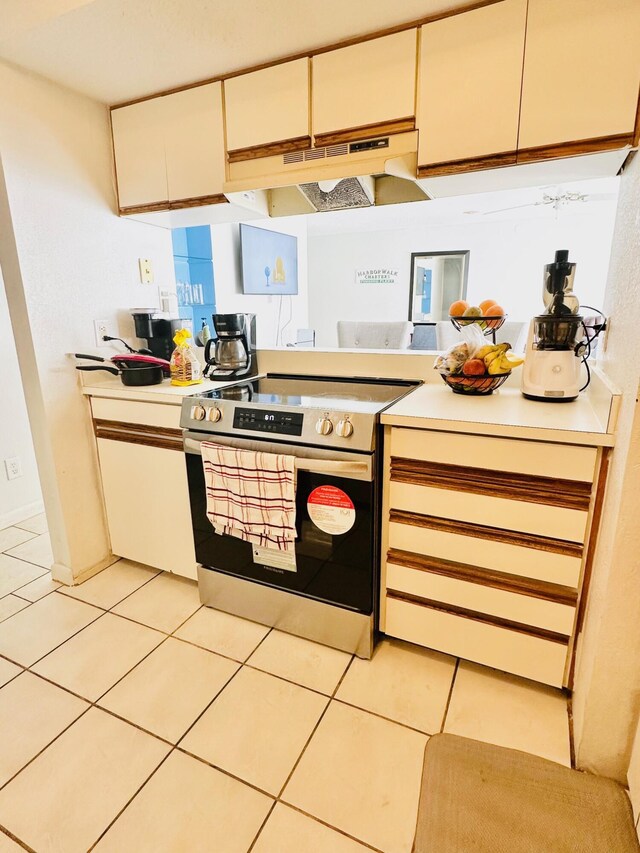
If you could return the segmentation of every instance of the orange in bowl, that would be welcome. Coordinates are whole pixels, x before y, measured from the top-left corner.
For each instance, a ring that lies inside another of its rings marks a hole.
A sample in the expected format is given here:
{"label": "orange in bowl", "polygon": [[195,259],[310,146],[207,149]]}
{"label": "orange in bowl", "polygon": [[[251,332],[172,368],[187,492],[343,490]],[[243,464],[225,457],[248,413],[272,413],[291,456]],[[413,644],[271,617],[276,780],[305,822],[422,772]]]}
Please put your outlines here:
{"label": "orange in bowl", "polygon": [[459,300],[451,304],[449,311],[450,316],[454,317],[458,317],[462,316],[469,306],[467,302],[463,300]]}
{"label": "orange in bowl", "polygon": [[500,324],[499,320],[504,316],[504,309],[500,306],[496,304],[488,308],[485,313],[485,316],[490,317],[496,317],[500,319],[494,320],[488,320],[487,324],[489,328],[497,328]]}
{"label": "orange in bowl", "polygon": [[489,308],[496,305],[496,301],[491,299],[487,299],[479,303],[479,307],[482,312],[482,316],[487,316]]}

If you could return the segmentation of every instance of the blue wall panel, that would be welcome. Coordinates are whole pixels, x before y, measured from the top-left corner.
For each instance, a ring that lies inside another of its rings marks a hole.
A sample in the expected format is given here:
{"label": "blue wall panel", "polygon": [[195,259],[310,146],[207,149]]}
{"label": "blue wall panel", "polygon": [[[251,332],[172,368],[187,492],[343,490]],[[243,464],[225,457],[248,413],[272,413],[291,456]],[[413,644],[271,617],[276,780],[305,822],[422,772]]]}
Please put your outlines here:
{"label": "blue wall panel", "polygon": [[216,312],[215,301],[215,285],[212,258],[211,232],[209,226],[197,226],[197,227],[173,229],[172,235],[178,302],[181,316],[190,317],[193,321],[193,328],[196,333],[202,327],[202,318],[206,318],[208,324],[211,325],[211,315]]}

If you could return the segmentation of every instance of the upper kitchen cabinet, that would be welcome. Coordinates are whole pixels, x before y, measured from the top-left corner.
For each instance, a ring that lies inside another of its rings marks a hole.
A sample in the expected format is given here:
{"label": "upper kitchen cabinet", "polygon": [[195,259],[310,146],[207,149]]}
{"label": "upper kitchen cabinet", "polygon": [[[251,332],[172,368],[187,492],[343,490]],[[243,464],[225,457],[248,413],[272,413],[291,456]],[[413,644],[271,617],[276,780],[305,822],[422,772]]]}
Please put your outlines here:
{"label": "upper kitchen cabinet", "polygon": [[312,59],[312,128],[316,147],[349,141],[383,133],[391,133],[414,130],[415,124],[416,51],[417,30],[411,29],[315,55]]}
{"label": "upper kitchen cabinet", "polygon": [[640,2],[634,0],[561,0],[529,0],[519,140],[519,161],[543,158],[625,145],[633,140],[640,81]]}
{"label": "upper kitchen cabinet", "polygon": [[149,208],[165,209],[189,206],[195,202],[203,204],[226,200],[222,193],[225,171],[221,83],[216,82],[112,110],[111,116],[120,211],[126,214]]}
{"label": "upper kitchen cabinet", "polygon": [[165,96],[165,143],[169,200],[175,202],[205,197],[204,201],[214,201],[222,192],[225,175],[224,135],[222,101],[222,84],[217,82]]}
{"label": "upper kitchen cabinet", "polygon": [[428,23],[421,28],[417,121],[419,131],[418,172],[419,176],[440,175],[515,163],[516,155],[527,7],[527,0],[504,0],[498,3]]}
{"label": "upper kitchen cabinet", "polygon": [[227,79],[224,84],[227,149],[229,163],[310,148],[309,105],[309,59],[305,57]]}
{"label": "upper kitchen cabinet", "polygon": [[111,111],[111,118],[119,203],[120,209],[151,204],[168,204],[168,192],[164,136],[164,98],[154,98]]}

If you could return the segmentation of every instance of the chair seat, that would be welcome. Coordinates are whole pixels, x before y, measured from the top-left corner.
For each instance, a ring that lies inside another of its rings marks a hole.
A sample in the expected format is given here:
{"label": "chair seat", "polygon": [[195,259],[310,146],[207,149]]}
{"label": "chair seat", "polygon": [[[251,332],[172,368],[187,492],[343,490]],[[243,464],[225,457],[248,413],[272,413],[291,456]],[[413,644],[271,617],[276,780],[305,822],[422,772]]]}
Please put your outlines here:
{"label": "chair seat", "polygon": [[338,321],[337,325],[338,341],[338,346],[342,348],[391,349],[405,349],[409,346],[413,329],[413,324],[406,321],[378,322],[362,322]]}
{"label": "chair seat", "polygon": [[447,734],[437,734],[427,742],[413,853],[638,853],[639,849],[631,807],[626,791],[614,781],[582,773],[529,754]]}

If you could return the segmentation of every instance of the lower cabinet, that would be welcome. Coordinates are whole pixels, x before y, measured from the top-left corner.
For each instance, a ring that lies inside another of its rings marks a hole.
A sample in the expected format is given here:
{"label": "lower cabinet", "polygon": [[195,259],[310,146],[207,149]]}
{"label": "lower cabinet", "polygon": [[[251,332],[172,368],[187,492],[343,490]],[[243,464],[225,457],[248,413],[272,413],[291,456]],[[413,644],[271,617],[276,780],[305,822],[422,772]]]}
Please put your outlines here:
{"label": "lower cabinet", "polygon": [[148,427],[129,423],[94,420],[105,507],[113,554],[118,556],[190,578],[197,578],[185,461],[179,430]]}
{"label": "lower cabinet", "polygon": [[383,561],[381,603],[381,630],[388,635],[557,687],[571,687],[574,640],[580,628],[585,599],[592,540],[596,533],[598,506],[603,490],[607,451],[598,448],[386,427],[383,516]]}

